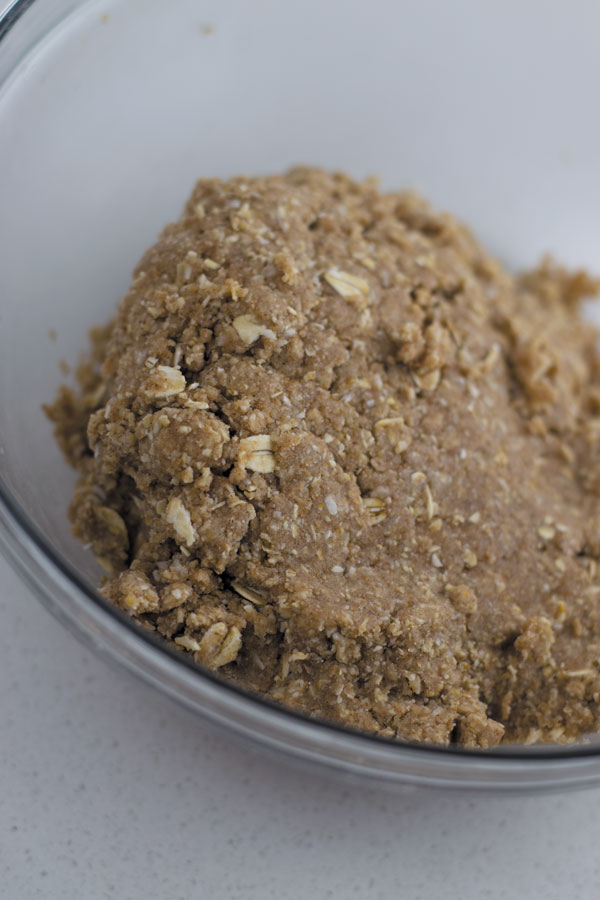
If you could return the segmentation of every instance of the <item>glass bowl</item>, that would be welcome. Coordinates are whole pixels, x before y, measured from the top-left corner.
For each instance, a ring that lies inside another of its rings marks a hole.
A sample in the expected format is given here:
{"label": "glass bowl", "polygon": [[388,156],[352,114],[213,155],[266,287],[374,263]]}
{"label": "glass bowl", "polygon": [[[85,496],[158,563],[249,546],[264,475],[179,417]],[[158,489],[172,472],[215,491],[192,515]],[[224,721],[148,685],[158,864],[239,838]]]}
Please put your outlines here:
{"label": "glass bowl", "polygon": [[3,175],[0,221],[0,546],[45,605],[86,644],[200,715],[266,747],[358,777],[383,780],[390,784],[510,790],[560,789],[600,782],[600,748],[596,742],[563,748],[506,747],[484,752],[406,745],[303,717],[250,695],[195,667],[107,604],[95,589],[99,574],[91,556],[70,534],[65,512],[74,479],[57,448],[41,408],[65,378],[59,361],[73,362],[86,345],[88,328],[109,318],[137,259],[167,221],[175,218],[197,176],[281,170],[298,161],[343,168],[359,176],[378,171],[388,186],[415,185],[471,223],[491,249],[516,266],[532,263],[545,250],[557,250],[565,261],[594,266],[600,220],[600,127],[589,95],[600,74],[595,44],[600,8],[576,11],[577,2],[548,18],[542,4],[436,4],[342,3],[223,0],[133,0],[103,3],[68,0],[17,0],[0,11],[0,171]]}

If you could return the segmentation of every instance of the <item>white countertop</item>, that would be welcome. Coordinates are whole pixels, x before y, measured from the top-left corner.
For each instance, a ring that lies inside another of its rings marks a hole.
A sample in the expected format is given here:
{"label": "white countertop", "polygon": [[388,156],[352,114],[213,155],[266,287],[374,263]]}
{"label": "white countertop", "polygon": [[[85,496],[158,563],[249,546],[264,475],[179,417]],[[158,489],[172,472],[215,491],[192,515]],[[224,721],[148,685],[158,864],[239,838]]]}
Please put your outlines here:
{"label": "white countertop", "polygon": [[0,678],[2,683],[0,761],[0,896],[5,900],[34,898],[148,900],[203,900],[333,898],[428,900],[435,898],[542,898],[546,900],[593,900],[600,890],[600,793],[596,791],[540,797],[463,796],[420,791],[403,795],[347,785],[323,774],[309,774],[288,763],[275,763],[207,726],[120,671],[113,671],[80,645],[53,620],[0,559]]}

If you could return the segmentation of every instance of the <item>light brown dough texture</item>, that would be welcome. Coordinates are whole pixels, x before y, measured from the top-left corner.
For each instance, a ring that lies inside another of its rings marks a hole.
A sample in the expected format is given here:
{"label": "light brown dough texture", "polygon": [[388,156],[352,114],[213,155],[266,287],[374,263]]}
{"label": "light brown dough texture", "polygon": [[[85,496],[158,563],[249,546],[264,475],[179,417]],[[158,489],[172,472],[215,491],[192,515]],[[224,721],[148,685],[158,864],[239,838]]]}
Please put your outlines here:
{"label": "light brown dough texture", "polygon": [[65,388],[49,411],[62,446],[82,474],[70,510],[75,530],[111,572],[102,590],[114,603],[188,654],[243,686],[307,713],[400,739],[487,747],[504,742],[567,741],[599,729],[600,656],[600,366],[595,331],[579,319],[578,300],[598,287],[585,273],[570,274],[548,262],[516,280],[484,252],[465,228],[410,194],[380,194],[376,184],[300,167],[283,176],[199,181],[178,223],[169,225],[141,261],[113,323],[95,334],[94,351],[75,392]]}

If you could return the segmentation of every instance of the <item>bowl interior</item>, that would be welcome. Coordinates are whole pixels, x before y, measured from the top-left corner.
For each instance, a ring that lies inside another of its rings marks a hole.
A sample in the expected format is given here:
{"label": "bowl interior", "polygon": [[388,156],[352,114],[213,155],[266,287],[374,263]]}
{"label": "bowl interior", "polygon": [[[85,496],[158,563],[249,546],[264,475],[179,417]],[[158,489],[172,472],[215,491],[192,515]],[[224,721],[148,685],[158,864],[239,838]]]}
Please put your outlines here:
{"label": "bowl interior", "polygon": [[[377,172],[386,187],[415,187],[466,220],[492,251],[516,268],[533,264],[547,250],[568,263],[600,270],[600,124],[590,94],[600,75],[596,36],[600,22],[600,8],[573,1],[547,16],[542,3],[489,5],[464,0],[451,4],[391,4],[386,0],[341,3],[222,0],[129,0],[125,2],[54,3],[54,18],[77,7],[16,63],[27,41],[17,46],[9,34],[0,71],[0,170],[2,177],[0,223],[0,476],[15,499],[56,550],[94,584],[99,574],[91,555],[71,537],[65,513],[74,478],[51,437],[51,427],[40,409],[65,379],[59,361],[75,362],[87,343],[87,329],[108,319],[128,284],[131,268],[164,224],[176,217],[197,176],[278,171],[300,162],[345,169],[358,177]],[[37,0],[13,29],[26,34],[28,18],[50,7],[50,0]]]}

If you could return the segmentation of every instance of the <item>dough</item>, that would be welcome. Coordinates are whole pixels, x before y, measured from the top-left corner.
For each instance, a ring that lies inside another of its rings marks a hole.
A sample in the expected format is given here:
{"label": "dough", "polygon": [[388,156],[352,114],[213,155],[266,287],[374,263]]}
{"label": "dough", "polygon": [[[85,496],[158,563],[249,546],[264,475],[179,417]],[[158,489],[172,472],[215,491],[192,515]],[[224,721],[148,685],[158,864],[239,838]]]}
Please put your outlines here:
{"label": "dough", "polygon": [[550,262],[516,280],[484,252],[465,228],[410,194],[382,194],[373,180],[360,184],[343,175],[300,168],[282,176],[199,181],[178,223],[169,225],[141,261],[113,323],[94,334],[94,349],[76,391],[64,388],[49,411],[66,454],[82,473],[70,509],[76,535],[91,545],[110,573],[102,590],[115,604],[194,658],[240,685],[304,712],[405,740],[483,747],[508,742],[568,741],[599,728],[600,584],[600,364],[594,330],[579,319],[578,300],[598,287],[585,273],[566,273]]}

